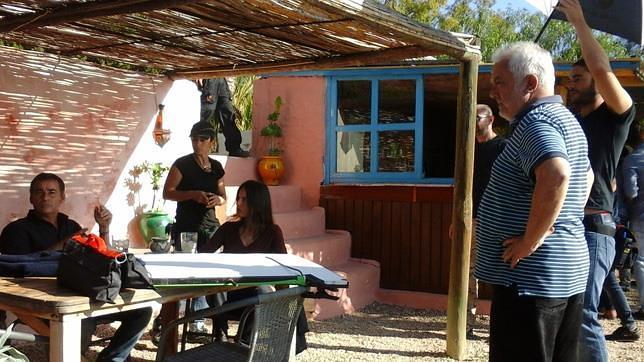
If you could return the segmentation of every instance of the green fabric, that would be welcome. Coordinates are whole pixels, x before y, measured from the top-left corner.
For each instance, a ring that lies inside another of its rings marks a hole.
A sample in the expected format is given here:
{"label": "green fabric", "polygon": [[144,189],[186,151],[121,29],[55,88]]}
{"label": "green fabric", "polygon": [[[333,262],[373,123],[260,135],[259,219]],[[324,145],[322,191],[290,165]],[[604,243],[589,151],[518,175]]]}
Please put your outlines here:
{"label": "green fabric", "polygon": [[306,286],[306,276],[297,276],[296,278],[276,281],[252,282],[244,282],[234,283],[230,282],[212,283],[205,283],[183,284],[154,284],[155,288],[166,288],[170,287],[174,288],[179,287],[200,287],[223,286],[248,286],[271,285],[293,285]]}

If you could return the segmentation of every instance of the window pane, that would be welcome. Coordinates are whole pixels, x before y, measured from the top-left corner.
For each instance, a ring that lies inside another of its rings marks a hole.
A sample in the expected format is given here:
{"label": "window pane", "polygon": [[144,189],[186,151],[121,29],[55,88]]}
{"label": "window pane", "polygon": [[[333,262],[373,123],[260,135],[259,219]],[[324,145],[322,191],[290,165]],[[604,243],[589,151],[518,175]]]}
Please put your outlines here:
{"label": "window pane", "polygon": [[336,166],[337,172],[370,172],[370,150],[371,134],[368,132],[337,132],[337,162]]}
{"label": "window pane", "polygon": [[380,124],[403,123],[411,123],[415,122],[415,97],[416,93],[414,80],[381,80],[379,83],[379,108],[378,121]]}
{"label": "window pane", "polygon": [[338,107],[337,124],[341,126],[343,125],[370,124],[371,110],[371,81],[364,80],[358,81],[338,81],[338,96],[337,103]]}
{"label": "window pane", "polygon": [[379,132],[378,143],[378,171],[397,172],[413,172],[415,159],[414,150],[414,131],[386,131]]}

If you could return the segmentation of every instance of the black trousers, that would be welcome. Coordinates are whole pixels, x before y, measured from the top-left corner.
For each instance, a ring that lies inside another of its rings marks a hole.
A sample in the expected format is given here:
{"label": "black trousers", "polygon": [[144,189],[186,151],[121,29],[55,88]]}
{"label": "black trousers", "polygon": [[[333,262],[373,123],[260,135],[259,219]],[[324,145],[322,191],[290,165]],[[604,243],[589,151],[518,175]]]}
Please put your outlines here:
{"label": "black trousers", "polygon": [[519,296],[515,287],[494,286],[491,310],[489,354],[489,361],[567,361],[576,362],[578,358],[578,344],[581,325],[584,292],[567,298],[547,298],[528,296]]}
{"label": "black trousers", "polygon": [[235,112],[231,100],[227,97],[218,97],[216,103],[202,103],[201,108],[200,121],[211,121],[212,118],[215,118],[215,122],[221,126],[225,139],[225,143],[226,151],[231,152],[235,152],[241,150],[241,133],[237,127],[235,121]]}

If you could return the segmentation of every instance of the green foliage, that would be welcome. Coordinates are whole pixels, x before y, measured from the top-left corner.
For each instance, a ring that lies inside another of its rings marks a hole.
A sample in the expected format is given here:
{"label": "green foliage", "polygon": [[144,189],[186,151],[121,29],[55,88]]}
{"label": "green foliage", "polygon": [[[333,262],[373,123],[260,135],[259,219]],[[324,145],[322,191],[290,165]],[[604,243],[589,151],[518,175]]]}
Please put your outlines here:
{"label": "green foliage", "polygon": [[274,111],[267,116],[269,122],[267,126],[263,127],[260,132],[260,136],[268,137],[269,143],[268,155],[272,156],[276,156],[281,154],[281,149],[279,149],[277,142],[277,138],[282,137],[282,129],[277,122],[279,118],[282,101],[281,97],[277,96],[274,102]]}
{"label": "green foliage", "polygon": [[233,103],[236,110],[236,118],[238,127],[243,131],[252,129],[252,117],[253,95],[253,84],[256,78],[255,76],[252,75],[248,76],[239,76],[234,79]]}
{"label": "green foliage", "polygon": [[[483,62],[490,62],[493,54],[497,49],[506,44],[517,41],[534,41],[546,20],[546,15],[522,9],[492,9],[496,0],[454,0],[448,1],[436,0],[418,1],[410,0],[384,0],[386,5],[427,25],[446,31],[465,33],[476,35],[481,39],[481,50]],[[581,54],[574,30],[568,22],[552,20],[546,29],[539,42],[542,47],[551,51],[554,59],[560,61],[576,61]],[[599,32],[594,32],[600,43],[611,58],[628,56],[629,52],[628,46],[626,41],[614,36]],[[436,14],[432,17],[425,16],[426,14]]]}
{"label": "green foliage", "polygon": [[449,0],[384,0],[384,4],[402,14],[422,23],[429,23],[439,15],[439,9],[446,5]]}
{"label": "green foliage", "polygon": [[148,178],[153,191],[153,198],[150,210],[156,211],[162,207],[155,207],[158,191],[160,187],[161,180],[165,174],[169,171],[169,167],[165,166],[160,162],[151,163],[144,161],[143,163],[133,166],[128,173],[130,174],[125,180],[125,184],[130,191],[127,196],[127,202],[129,206],[133,207],[135,215],[140,215],[146,208],[148,204],[141,204],[141,198],[140,193],[142,188],[141,177],[145,174]]}

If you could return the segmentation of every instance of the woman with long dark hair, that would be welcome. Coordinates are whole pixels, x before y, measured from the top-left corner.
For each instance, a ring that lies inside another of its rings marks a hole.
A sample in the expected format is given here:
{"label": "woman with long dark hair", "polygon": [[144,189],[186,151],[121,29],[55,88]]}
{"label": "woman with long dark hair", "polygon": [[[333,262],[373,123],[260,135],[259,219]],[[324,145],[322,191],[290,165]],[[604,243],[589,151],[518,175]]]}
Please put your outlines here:
{"label": "woman with long dark hair", "polygon": [[[253,180],[247,180],[239,187],[236,198],[237,212],[233,221],[226,222],[219,228],[211,239],[201,248],[198,252],[214,252],[223,246],[222,253],[278,253],[283,254],[287,253],[283,235],[279,226],[274,223],[273,218],[270,194],[267,186],[260,182]],[[308,332],[308,326],[302,310],[299,316],[297,327],[296,353],[303,351],[306,347],[305,333]],[[227,320],[241,317],[242,309],[226,316],[215,316],[215,324],[218,339],[227,336]],[[253,288],[227,292],[227,302],[238,301],[258,294],[258,290]]]}
{"label": "woman with long dark hair", "polygon": [[266,185],[258,181],[248,180],[239,187],[236,199],[237,211],[233,221],[227,222],[221,226],[213,236],[199,251],[204,252],[213,252],[223,246],[223,253],[287,253],[281,229],[273,221],[270,194]]}

